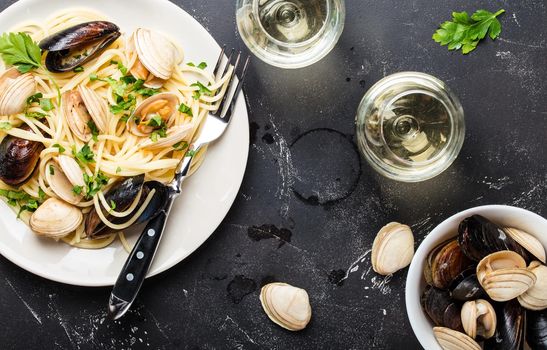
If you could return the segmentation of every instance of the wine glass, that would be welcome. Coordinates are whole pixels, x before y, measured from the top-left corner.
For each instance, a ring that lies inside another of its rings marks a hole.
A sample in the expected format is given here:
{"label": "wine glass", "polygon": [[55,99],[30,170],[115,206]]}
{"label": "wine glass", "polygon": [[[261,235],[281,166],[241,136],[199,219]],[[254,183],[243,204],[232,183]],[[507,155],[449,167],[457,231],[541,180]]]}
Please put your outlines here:
{"label": "wine glass", "polygon": [[456,158],[463,144],[465,131],[463,108],[458,99],[442,81],[430,75],[416,72],[401,72],[386,77],[377,82],[364,96],[358,108],[356,119],[356,131],[359,149],[371,166],[382,175],[397,180],[407,182],[418,182],[434,177],[449,167]]}
{"label": "wine glass", "polygon": [[335,45],[343,30],[345,14],[344,0],[237,0],[236,20],[241,37],[250,50],[260,59],[272,65],[283,68],[299,68],[313,64],[328,54]]}

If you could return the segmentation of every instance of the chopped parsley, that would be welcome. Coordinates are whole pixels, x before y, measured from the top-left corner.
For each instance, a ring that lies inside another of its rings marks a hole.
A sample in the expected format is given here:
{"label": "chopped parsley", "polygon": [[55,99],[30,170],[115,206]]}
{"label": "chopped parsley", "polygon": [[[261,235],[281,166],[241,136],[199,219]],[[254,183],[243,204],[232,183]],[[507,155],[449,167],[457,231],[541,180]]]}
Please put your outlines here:
{"label": "chopped parsley", "polygon": [[51,99],[45,98],[40,98],[40,100],[39,98],[40,106],[45,112],[50,111],[55,108],[54,107],[51,101]]}
{"label": "chopped parsley", "polygon": [[54,175],[55,173],[55,171],[53,165],[50,164],[49,167],[49,173],[50,175]]}
{"label": "chopped parsley", "polygon": [[200,69],[205,69],[207,67],[207,63],[205,62],[201,62],[196,66],[193,62],[189,62],[188,64],[187,62],[187,65],[192,67],[196,67]]}
{"label": "chopped parsley", "polygon": [[87,123],[87,125],[89,128],[92,134],[92,138],[96,143],[98,140],[99,131],[94,121],[93,120],[89,120]]}
{"label": "chopped parsley", "polygon": [[202,96],[200,95],[209,95],[209,97],[212,93],[212,91],[210,90],[204,85],[200,82],[198,80],[197,82],[190,85],[192,87],[198,87],[198,90],[195,90],[193,93],[193,97],[196,101],[197,100]]}
{"label": "chopped parsley", "polygon": [[39,193],[40,199],[31,196],[23,191],[16,191],[4,189],[0,189],[0,196],[7,198],[8,204],[12,206],[17,206],[16,205],[20,207],[17,217],[19,218],[20,214],[24,211],[28,211],[32,212],[36,210],[45,197],[45,193],[39,187]]}
{"label": "chopped parsley", "polygon": [[186,155],[186,156],[191,157],[193,157],[196,153],[196,151],[195,150],[191,150],[187,152]]}
{"label": "chopped parsley", "polygon": [[43,97],[43,94],[39,92],[40,93],[37,93],[28,97],[26,101],[27,105],[31,105],[33,103],[39,103],[41,98]]}
{"label": "chopped parsley", "polygon": [[191,117],[193,116],[192,109],[190,107],[183,103],[182,102],[178,109],[179,112],[184,113]]}
{"label": "chopped parsley", "polygon": [[89,75],[89,77],[90,81],[94,81],[99,80],[99,76],[98,78],[97,74],[93,73]]}
{"label": "chopped parsley", "polygon": [[121,167],[118,166],[116,169],[116,173],[118,173],[122,171]]}
{"label": "chopped parsley", "polygon": [[63,153],[65,152],[65,148],[59,144],[57,143],[55,144],[53,144],[52,147],[54,147],[58,148],[59,153]]}
{"label": "chopped parsley", "polygon": [[45,193],[40,186],[38,190],[39,199],[43,201],[45,198]]}
{"label": "chopped parsley", "polygon": [[75,195],[80,195],[82,193],[83,187],[78,185],[74,185],[76,186],[73,186],[72,191]]}
{"label": "chopped parsley", "polygon": [[89,199],[93,197],[94,195],[100,191],[102,187],[108,183],[109,178],[105,176],[102,172],[99,172],[96,177],[92,176],[87,175],[89,174],[84,173],[84,181],[86,185],[86,198]]}
{"label": "chopped parsley", "polygon": [[109,202],[111,210],[115,210],[116,208],[116,203],[112,200],[110,200],[110,204]]}
{"label": "chopped parsley", "polygon": [[124,76],[127,75],[128,70],[127,67],[124,66],[122,62],[118,62],[117,65],[117,66],[120,71]]}
{"label": "chopped parsley", "polygon": [[94,154],[88,144],[85,144],[81,149],[80,151],[76,152],[75,146],[72,151],[72,152],[76,159],[82,166],[89,163],[93,163],[94,161]]}
{"label": "chopped parsley", "polygon": [[8,130],[12,129],[12,126],[10,122],[0,122],[0,130]]}
{"label": "chopped parsley", "polygon": [[185,141],[181,141],[173,145],[173,149],[176,151],[181,151],[187,148],[188,147],[188,143]]}
{"label": "chopped parsley", "polygon": [[73,70],[73,72],[77,73],[82,72],[84,71],[84,67],[82,66],[77,66],[79,67],[75,67]]}
{"label": "chopped parsley", "polygon": [[25,114],[26,117],[28,118],[41,119],[47,116],[46,114],[39,112],[28,112],[28,110]]}

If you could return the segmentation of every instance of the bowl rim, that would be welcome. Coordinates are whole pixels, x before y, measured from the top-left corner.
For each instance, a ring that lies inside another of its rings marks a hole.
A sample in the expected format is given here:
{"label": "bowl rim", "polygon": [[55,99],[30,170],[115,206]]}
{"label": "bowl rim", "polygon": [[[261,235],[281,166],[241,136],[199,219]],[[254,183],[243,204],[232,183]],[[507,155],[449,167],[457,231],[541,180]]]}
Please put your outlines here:
{"label": "bowl rim", "polygon": [[421,284],[425,281],[423,277],[423,266],[425,259],[431,248],[449,238],[448,236],[450,227],[464,218],[474,214],[480,214],[488,217],[487,213],[494,211],[504,212],[513,217],[521,216],[523,215],[534,219],[534,221],[541,222],[547,227],[547,219],[535,213],[525,209],[508,205],[497,205],[484,205],[471,208],[456,213],[444,220],[436,226],[431,231],[420,244],[413,258],[407,274],[405,290],[405,300],[407,315],[412,329],[421,346],[429,350],[442,350],[435,339],[432,331],[432,327],[428,330],[423,327],[423,320],[430,322],[421,307],[419,300],[421,292]]}

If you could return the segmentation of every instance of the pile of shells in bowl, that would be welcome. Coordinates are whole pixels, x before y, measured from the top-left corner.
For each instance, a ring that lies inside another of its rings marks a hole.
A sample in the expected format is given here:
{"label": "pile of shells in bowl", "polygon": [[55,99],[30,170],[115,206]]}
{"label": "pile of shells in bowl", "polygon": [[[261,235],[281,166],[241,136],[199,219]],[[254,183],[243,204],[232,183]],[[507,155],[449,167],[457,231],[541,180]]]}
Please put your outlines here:
{"label": "pile of shells in bowl", "polygon": [[532,349],[547,349],[547,280],[546,253],[544,247],[535,237],[519,229],[500,227],[481,215],[473,215],[461,221],[458,230],[458,236],[435,247],[427,257],[424,270],[424,276],[428,284],[421,297],[422,308],[435,325],[433,330],[436,338],[443,349],[523,349],[525,345]]}

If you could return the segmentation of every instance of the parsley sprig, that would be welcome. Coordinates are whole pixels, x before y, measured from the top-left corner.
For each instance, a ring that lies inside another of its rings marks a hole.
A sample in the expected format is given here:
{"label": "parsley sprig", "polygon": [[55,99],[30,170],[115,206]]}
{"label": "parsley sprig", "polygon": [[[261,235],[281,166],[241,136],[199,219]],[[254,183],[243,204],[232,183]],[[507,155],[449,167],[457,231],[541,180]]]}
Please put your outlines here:
{"label": "parsley sprig", "polygon": [[506,11],[502,9],[494,13],[484,10],[477,10],[471,17],[465,12],[452,12],[452,21],[447,21],[443,23],[437,31],[433,34],[432,38],[443,46],[447,45],[448,50],[461,50],[463,54],[467,54],[475,49],[480,41],[488,34],[493,41],[501,34],[501,24],[497,17]]}
{"label": "parsley sprig", "polygon": [[19,211],[17,217],[24,211],[34,212],[45,198],[45,194],[40,187],[39,192],[40,198],[36,198],[31,196],[23,191],[17,191],[4,189],[0,189],[0,195],[6,198],[9,205],[14,206],[19,206]]}
{"label": "parsley sprig", "polygon": [[58,100],[60,103],[61,97],[60,90],[58,85],[46,68],[42,65],[41,58],[41,50],[36,42],[35,43],[28,34],[20,32],[19,33],[9,32],[10,33],[5,33],[0,36],[0,54],[4,62],[8,65],[15,66],[22,73],[26,73],[34,69],[42,68],[51,80],[57,90]]}

